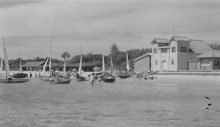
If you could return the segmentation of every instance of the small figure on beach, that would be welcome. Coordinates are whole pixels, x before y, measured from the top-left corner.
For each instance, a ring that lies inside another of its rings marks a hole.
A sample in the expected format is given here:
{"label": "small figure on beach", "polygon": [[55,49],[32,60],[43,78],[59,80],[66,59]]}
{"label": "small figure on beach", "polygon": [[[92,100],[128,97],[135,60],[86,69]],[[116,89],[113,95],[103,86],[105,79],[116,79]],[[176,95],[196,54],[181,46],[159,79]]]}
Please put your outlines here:
{"label": "small figure on beach", "polygon": [[90,81],[92,86],[94,87],[94,80],[95,82],[94,74],[91,74],[90,77]]}
{"label": "small figure on beach", "polygon": [[98,84],[101,85],[101,77],[103,76],[99,75],[97,76]]}

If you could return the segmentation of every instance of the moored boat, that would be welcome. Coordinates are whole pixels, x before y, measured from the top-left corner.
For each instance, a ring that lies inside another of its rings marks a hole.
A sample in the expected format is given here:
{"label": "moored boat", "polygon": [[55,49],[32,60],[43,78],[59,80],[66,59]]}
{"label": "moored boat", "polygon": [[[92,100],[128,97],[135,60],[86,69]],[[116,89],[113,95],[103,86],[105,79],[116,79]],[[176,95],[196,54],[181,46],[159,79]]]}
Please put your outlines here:
{"label": "moored boat", "polygon": [[20,72],[11,76],[14,78],[24,78],[28,77],[28,74]]}
{"label": "moored boat", "polygon": [[4,37],[3,39],[3,44],[4,58],[5,68],[4,66],[5,70],[5,78],[0,79],[0,83],[22,83],[30,81],[28,80],[30,79],[24,78],[19,78],[11,77],[10,74],[9,67],[9,63],[7,53],[5,46]]}
{"label": "moored boat", "polygon": [[108,82],[115,82],[116,78],[115,80],[115,77],[108,76],[110,77],[104,77],[100,78],[103,80],[101,81]]}
{"label": "moored boat", "polygon": [[60,79],[62,80],[58,80],[48,81],[48,83],[53,84],[69,84],[71,81],[71,79]]}
{"label": "moored boat", "polygon": [[107,82],[115,82],[116,79],[115,78],[112,74],[113,69],[113,65],[112,58],[110,61],[111,73],[107,72],[105,72],[105,68],[104,55],[103,56],[102,61],[103,65],[103,69],[102,78],[101,76],[102,81]]}
{"label": "moored boat", "polygon": [[125,79],[130,77],[134,74],[133,73],[130,68],[129,63],[127,51],[126,52],[126,68],[127,70],[123,72],[122,72],[117,76],[120,77],[121,79]]}
{"label": "moored boat", "polygon": [[22,83],[27,82],[30,80],[26,78],[27,79],[19,78],[9,78],[7,79],[0,79],[0,83]]}

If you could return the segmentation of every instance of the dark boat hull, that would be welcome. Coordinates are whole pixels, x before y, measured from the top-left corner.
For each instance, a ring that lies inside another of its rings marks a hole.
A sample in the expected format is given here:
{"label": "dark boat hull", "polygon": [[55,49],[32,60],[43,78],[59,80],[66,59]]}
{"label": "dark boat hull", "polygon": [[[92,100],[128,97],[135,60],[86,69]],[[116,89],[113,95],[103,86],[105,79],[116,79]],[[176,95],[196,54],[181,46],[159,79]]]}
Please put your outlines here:
{"label": "dark boat hull", "polygon": [[19,79],[21,78],[16,79],[12,78],[13,79],[0,79],[0,83],[21,83],[28,82],[30,80],[28,79]]}
{"label": "dark boat hull", "polygon": [[121,73],[117,76],[120,77],[121,79],[125,79],[131,77],[133,74],[129,72],[124,72],[126,73]]}
{"label": "dark boat hull", "polygon": [[24,78],[28,77],[28,74],[24,73],[19,73],[12,76],[14,78]]}
{"label": "dark boat hull", "polygon": [[132,76],[121,76],[123,75],[119,76],[121,79],[125,79],[130,77]]}
{"label": "dark boat hull", "polygon": [[103,77],[102,80],[102,81],[107,82],[115,82],[115,78],[107,78]]}
{"label": "dark boat hull", "polygon": [[48,83],[53,84],[69,84],[71,81],[71,79],[63,79],[59,81],[48,81]]}
{"label": "dark boat hull", "polygon": [[81,76],[77,77],[78,81],[87,81],[85,77]]}

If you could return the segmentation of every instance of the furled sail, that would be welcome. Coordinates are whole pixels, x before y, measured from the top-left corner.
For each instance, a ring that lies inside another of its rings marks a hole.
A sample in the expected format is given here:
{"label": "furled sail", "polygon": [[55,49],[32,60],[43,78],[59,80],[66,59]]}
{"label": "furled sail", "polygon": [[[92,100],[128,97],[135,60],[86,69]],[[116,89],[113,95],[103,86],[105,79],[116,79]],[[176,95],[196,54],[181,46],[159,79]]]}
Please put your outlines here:
{"label": "furled sail", "polygon": [[9,71],[9,65],[7,53],[5,46],[4,37],[3,38],[3,46],[4,56],[5,70],[6,79],[8,79],[9,74],[10,76]]}
{"label": "furled sail", "polygon": [[45,71],[46,67],[49,57],[47,58],[42,71],[42,74],[45,74]]}
{"label": "furled sail", "polygon": [[129,62],[128,57],[127,50],[126,53],[126,63],[127,61],[126,69],[129,70],[130,70]]}
{"label": "furled sail", "polygon": [[78,72],[79,75],[81,75],[82,65],[82,45],[81,48],[80,60]]}
{"label": "furled sail", "polygon": [[105,66],[104,55],[102,53],[102,69],[103,73],[105,70]]}

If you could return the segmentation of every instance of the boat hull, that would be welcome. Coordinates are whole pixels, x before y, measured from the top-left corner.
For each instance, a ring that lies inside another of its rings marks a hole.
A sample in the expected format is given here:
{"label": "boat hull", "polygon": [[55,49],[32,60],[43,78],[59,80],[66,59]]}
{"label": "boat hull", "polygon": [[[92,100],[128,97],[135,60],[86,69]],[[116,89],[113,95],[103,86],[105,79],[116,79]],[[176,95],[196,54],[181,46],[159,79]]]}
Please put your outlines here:
{"label": "boat hull", "polygon": [[53,84],[69,84],[71,81],[71,79],[63,79],[59,81],[54,81],[56,80],[52,81],[48,81],[48,83]]}
{"label": "boat hull", "polygon": [[13,79],[0,79],[0,83],[21,83],[28,82],[30,80],[28,79],[18,79],[20,78],[16,79],[12,78]]}
{"label": "boat hull", "polygon": [[115,82],[115,78],[113,77],[102,77],[102,81],[107,82]]}
{"label": "boat hull", "polygon": [[106,77],[102,78],[102,81],[107,82],[115,82],[115,78],[104,78]]}
{"label": "boat hull", "polygon": [[11,76],[14,78],[24,78],[28,77],[28,74],[23,73],[19,73]]}
{"label": "boat hull", "polygon": [[122,79],[125,79],[131,77],[133,75],[120,75],[118,76]]}

